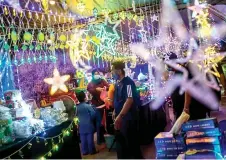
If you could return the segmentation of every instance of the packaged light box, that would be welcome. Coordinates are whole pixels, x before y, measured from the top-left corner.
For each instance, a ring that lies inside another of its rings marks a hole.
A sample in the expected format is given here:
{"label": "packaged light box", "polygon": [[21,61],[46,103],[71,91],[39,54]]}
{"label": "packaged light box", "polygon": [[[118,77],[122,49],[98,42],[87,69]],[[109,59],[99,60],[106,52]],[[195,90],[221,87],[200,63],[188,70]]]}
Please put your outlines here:
{"label": "packaged light box", "polygon": [[161,145],[165,145],[174,144],[181,145],[185,144],[184,141],[184,137],[180,135],[172,136],[174,135],[167,132],[162,132],[160,133],[156,136],[154,140],[155,142],[155,146]]}
{"label": "packaged light box", "polygon": [[159,153],[181,153],[185,151],[186,151],[186,145],[184,144],[178,144],[180,145],[174,144],[170,144],[166,145],[156,145],[156,151]]}
{"label": "packaged light box", "polygon": [[192,131],[196,131],[197,129],[206,128],[216,128],[218,126],[217,119],[215,118],[206,118],[208,119],[193,120],[189,121],[182,125],[182,130],[183,132]]}

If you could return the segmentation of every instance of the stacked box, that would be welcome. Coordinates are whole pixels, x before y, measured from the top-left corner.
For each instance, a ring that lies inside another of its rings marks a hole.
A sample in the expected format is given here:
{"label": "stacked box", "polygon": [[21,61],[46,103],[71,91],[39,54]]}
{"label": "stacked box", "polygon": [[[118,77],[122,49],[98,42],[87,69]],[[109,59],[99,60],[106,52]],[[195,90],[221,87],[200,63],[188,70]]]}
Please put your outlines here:
{"label": "stacked box", "polygon": [[184,141],[184,137],[182,135],[178,135],[174,136],[171,134],[167,132],[160,132],[155,138],[156,154],[156,158],[159,159],[173,159],[177,158],[178,155],[186,150],[186,146]]}
{"label": "stacked box", "polygon": [[196,120],[190,121],[182,125],[182,132],[186,133],[186,138],[185,142],[186,142],[187,151],[185,154],[185,158],[188,159],[197,159],[197,158],[201,159],[205,158],[210,159],[214,159],[219,158],[220,155],[221,157],[221,133],[218,127],[217,119],[215,118],[210,118],[206,119]]}
{"label": "stacked box", "polygon": [[189,121],[186,123],[182,125],[182,132],[192,131],[196,131],[198,129],[217,128],[218,126],[217,119],[215,118],[206,118],[208,119],[193,120]]}

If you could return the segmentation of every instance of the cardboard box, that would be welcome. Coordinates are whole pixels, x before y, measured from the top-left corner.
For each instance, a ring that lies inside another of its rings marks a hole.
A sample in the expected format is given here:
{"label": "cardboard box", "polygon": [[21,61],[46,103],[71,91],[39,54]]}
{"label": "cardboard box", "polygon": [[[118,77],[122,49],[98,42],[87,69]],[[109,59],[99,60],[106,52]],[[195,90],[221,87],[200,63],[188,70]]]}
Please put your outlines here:
{"label": "cardboard box", "polygon": [[193,131],[198,130],[196,129],[209,128],[217,128],[218,126],[217,119],[215,118],[206,118],[208,119],[204,119],[196,120],[188,121],[188,122],[182,125],[182,132]]}
{"label": "cardboard box", "polygon": [[202,129],[197,129],[194,131],[188,131],[186,132],[186,136],[187,138],[191,138],[206,137],[216,137],[221,136],[221,132],[220,132],[219,128],[206,128]]}
{"label": "cardboard box", "polygon": [[156,136],[154,140],[155,142],[155,146],[162,145],[167,145],[172,144],[183,145],[185,144],[184,139],[184,137],[180,135],[173,136],[173,135],[167,132],[162,132],[160,133]]}
{"label": "cardboard box", "polygon": [[179,144],[180,145],[174,144],[170,144],[168,145],[157,145],[156,148],[156,152],[159,153],[169,153],[167,152],[174,153],[178,153],[185,152],[186,150],[186,146],[184,143],[183,145]]}

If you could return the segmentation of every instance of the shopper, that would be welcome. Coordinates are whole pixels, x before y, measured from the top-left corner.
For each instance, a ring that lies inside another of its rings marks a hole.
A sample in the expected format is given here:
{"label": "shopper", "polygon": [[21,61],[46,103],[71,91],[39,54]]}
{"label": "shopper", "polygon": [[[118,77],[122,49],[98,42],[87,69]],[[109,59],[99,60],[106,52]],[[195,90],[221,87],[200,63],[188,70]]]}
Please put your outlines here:
{"label": "shopper", "polygon": [[129,77],[125,77],[125,65],[123,62],[117,61],[119,62],[114,62],[112,65],[112,74],[113,78],[118,82],[115,85],[115,91],[113,105],[114,105],[114,109],[113,118],[115,121],[114,127],[116,131],[116,139],[117,155],[118,159],[137,159],[142,158],[142,157],[138,140],[139,139],[138,134],[138,107],[140,104],[140,98],[138,93],[136,89],[135,83]]}
{"label": "shopper", "polygon": [[[91,103],[96,107],[103,105],[104,103],[100,98],[101,92],[105,90],[105,88],[107,89],[109,88],[109,84],[101,77],[100,72],[98,69],[94,69],[92,72],[92,79],[90,83],[88,84],[87,88],[88,92],[92,95],[92,98]],[[102,122],[104,112],[104,108],[98,108],[97,110],[96,108],[97,119],[96,123],[97,137],[97,144],[99,144],[99,145],[104,142],[104,134]]]}
{"label": "shopper", "polygon": [[84,92],[82,91],[76,94],[76,95],[79,102],[80,102],[78,106],[77,104],[77,114],[79,121],[79,131],[81,143],[82,154],[85,155],[91,154],[95,154],[96,152],[94,141],[94,136],[95,128],[94,124],[95,118],[95,111],[93,107],[85,102],[86,100],[86,96]]}

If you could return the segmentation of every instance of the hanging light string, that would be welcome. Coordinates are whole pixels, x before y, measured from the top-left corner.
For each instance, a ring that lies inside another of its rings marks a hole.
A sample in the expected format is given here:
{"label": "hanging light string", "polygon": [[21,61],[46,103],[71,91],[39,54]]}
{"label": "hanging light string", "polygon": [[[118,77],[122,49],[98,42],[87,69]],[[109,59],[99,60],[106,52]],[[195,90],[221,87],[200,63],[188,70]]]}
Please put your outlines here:
{"label": "hanging light string", "polygon": [[28,145],[35,137],[34,135],[29,141],[18,150],[17,150],[8,156],[2,159],[11,159],[12,156],[16,154]]}
{"label": "hanging light string", "polygon": [[[60,134],[56,135],[57,136],[49,137],[45,138],[40,136],[32,136],[30,140],[24,145],[19,149],[14,152],[8,156],[2,159],[9,159],[14,155],[18,153],[22,152],[22,149],[29,145],[30,143],[31,145],[32,140],[34,140],[36,138],[37,143],[40,143],[39,140],[40,139],[44,140],[45,143],[49,143],[47,141],[51,139],[53,144],[54,140],[54,139],[58,138],[58,143],[53,145],[58,145],[60,143],[59,140],[63,143],[63,138],[70,135],[70,132],[74,131],[73,130],[73,125],[74,123],[76,127],[78,124],[78,119],[76,116],[74,119],[67,128],[63,130]],[[53,148],[52,149],[43,155],[41,159],[43,159],[48,153],[54,149],[56,149],[53,147],[56,147],[57,146],[52,146]],[[47,130],[43,131],[44,133],[48,130],[51,130],[49,129],[45,129]],[[62,135],[62,139],[60,139],[61,137]],[[24,141],[26,141],[25,139]]]}
{"label": "hanging light string", "polygon": [[[15,24],[15,20],[13,19],[19,18],[23,18],[28,22],[30,22],[32,19],[32,22],[37,23],[37,18],[40,22],[41,19],[41,24],[44,23],[46,23],[48,26],[50,22],[48,21],[50,18],[50,16],[57,21],[57,18],[55,17],[58,17],[58,21],[61,22],[62,18],[63,19],[67,20],[68,23],[75,23],[74,19],[71,15],[67,16],[59,14],[53,14],[51,13],[47,14],[39,11],[35,11],[24,9],[21,10],[21,12],[14,11],[16,10],[10,6],[5,5],[1,4],[0,3],[0,7],[3,11],[5,13],[1,15],[4,16],[5,16],[7,20],[10,18],[12,19],[14,23],[12,24]],[[35,29],[37,30],[42,28],[43,27],[38,28],[37,26],[32,27],[34,28],[30,27],[26,27],[29,29]],[[23,27],[21,26],[17,26],[17,28],[19,28],[23,29]],[[55,23],[52,20],[51,24]],[[46,17],[49,17],[47,20]],[[26,15],[28,15],[28,19],[27,17]],[[7,22],[10,24],[12,23]],[[29,23],[26,24],[29,25]],[[6,24],[5,26],[7,26]]]}

